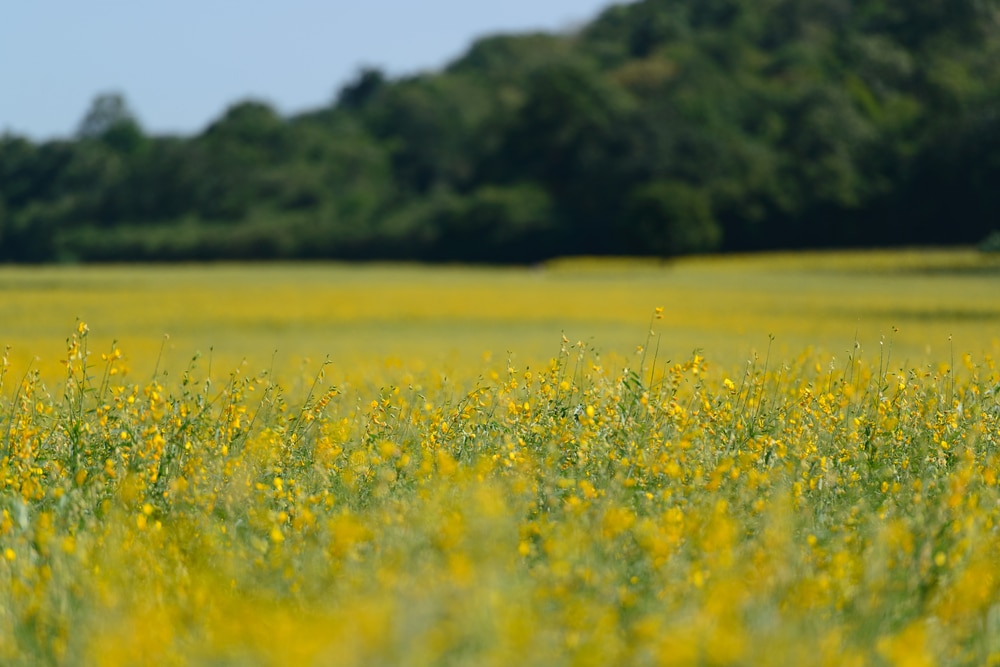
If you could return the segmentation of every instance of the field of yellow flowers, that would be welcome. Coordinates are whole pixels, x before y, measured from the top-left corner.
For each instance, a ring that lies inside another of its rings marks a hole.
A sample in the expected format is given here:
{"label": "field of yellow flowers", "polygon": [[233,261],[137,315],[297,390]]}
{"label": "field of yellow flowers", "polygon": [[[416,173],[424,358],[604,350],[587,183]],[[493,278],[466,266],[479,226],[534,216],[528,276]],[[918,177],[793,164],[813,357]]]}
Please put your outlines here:
{"label": "field of yellow flowers", "polygon": [[[708,260],[672,266],[574,263],[527,271],[337,267],[143,269],[16,269],[0,272],[0,312],[8,316],[34,296],[47,308],[3,323],[12,342],[0,366],[0,661],[12,665],[1000,665],[1000,371],[995,364],[995,275],[971,256],[880,256]],[[172,346],[191,344],[221,321],[215,350],[179,362]],[[308,359],[240,347],[270,339],[300,342]],[[60,351],[33,361],[18,351],[34,336],[44,353],[57,323],[63,326]],[[711,319],[732,329],[707,335],[705,350],[677,351]],[[821,307],[827,315],[815,349],[784,350],[812,333]],[[333,319],[329,359],[314,352],[328,317]],[[894,318],[874,344],[858,342],[884,317]],[[141,351],[103,337],[115,326]],[[229,341],[246,360],[225,365]],[[575,329],[593,325],[595,336],[578,340]],[[824,345],[850,322],[847,338]],[[744,350],[742,362],[725,345]]]}

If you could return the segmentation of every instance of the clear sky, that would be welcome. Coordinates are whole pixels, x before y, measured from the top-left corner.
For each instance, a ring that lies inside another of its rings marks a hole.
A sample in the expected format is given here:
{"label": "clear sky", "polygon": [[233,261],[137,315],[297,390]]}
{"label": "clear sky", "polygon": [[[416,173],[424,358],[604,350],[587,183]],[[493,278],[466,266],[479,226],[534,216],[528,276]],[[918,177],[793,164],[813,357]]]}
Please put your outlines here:
{"label": "clear sky", "polygon": [[166,2],[135,0],[11,0],[0,7],[0,129],[39,140],[73,134],[95,95],[111,91],[123,93],[147,133],[197,133],[233,102],[251,97],[271,103],[285,114],[323,106],[362,65],[380,66],[393,76],[439,68],[465,51],[474,38],[492,33],[571,29],[596,16],[612,0],[506,0],[499,2],[460,0],[269,0],[265,1],[173,0]]}

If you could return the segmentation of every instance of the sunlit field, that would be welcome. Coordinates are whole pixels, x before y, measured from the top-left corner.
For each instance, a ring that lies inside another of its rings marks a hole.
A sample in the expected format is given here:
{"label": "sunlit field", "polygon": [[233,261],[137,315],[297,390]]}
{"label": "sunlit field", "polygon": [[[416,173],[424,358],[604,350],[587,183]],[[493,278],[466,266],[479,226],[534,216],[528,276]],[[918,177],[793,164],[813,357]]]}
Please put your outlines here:
{"label": "sunlit field", "polygon": [[955,251],[695,259],[671,263],[573,260],[523,270],[340,265],[56,268],[0,269],[0,343],[9,344],[0,375],[0,663],[16,665],[1000,665],[1000,475],[999,264],[988,256]]}
{"label": "sunlit field", "polygon": [[0,342],[12,345],[7,357],[20,368],[37,358],[44,374],[61,352],[77,317],[91,325],[91,349],[104,352],[116,339],[134,373],[147,378],[160,359],[160,368],[176,373],[198,352],[204,367],[211,357],[213,372],[228,373],[245,360],[253,372],[270,367],[284,373],[296,372],[305,359],[316,363],[328,357],[342,372],[394,364],[476,375],[485,353],[503,367],[510,352],[522,363],[545,362],[556,354],[561,336],[592,345],[604,354],[630,354],[644,341],[649,309],[664,306],[658,341],[663,358],[684,359],[697,349],[718,366],[742,365],[755,352],[763,354],[769,344],[780,357],[793,356],[808,348],[844,361],[858,344],[870,358],[879,354],[880,342],[891,337],[896,359],[913,363],[949,359],[953,351],[980,354],[995,347],[1000,336],[999,260],[972,251],[763,256],[659,262],[568,260],[528,269],[452,268],[367,265],[220,265],[216,266],[0,268]]}

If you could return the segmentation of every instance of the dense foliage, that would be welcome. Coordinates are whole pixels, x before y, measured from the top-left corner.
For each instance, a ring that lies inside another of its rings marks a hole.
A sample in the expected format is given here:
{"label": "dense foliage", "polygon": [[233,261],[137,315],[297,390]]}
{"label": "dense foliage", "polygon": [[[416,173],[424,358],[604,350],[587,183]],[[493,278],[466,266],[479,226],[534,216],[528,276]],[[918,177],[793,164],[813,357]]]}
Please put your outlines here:
{"label": "dense foliage", "polygon": [[994,0],[911,3],[895,0],[648,0],[612,7],[573,34],[498,36],[482,39],[442,71],[390,81],[377,69],[365,69],[324,108],[286,119],[260,100],[236,103],[197,137],[148,137],[119,95],[100,95],[81,123],[75,140],[38,143],[14,136],[0,137],[0,261],[309,257],[492,261],[530,261],[562,254],[675,254],[712,250],[978,242],[990,233],[1000,201],[1000,67],[1000,5]]}

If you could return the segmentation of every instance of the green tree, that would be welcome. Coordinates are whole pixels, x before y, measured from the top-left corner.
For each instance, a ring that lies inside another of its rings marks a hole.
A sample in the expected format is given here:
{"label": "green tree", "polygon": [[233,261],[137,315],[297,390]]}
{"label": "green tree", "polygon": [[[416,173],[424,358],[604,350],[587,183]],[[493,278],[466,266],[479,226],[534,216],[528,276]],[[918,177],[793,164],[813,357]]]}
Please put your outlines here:
{"label": "green tree", "polygon": [[443,75],[437,77],[423,76],[406,79],[384,89],[364,108],[363,115],[366,126],[373,136],[390,148],[395,181],[402,190],[421,195],[441,187],[463,187],[471,176],[474,156],[469,150],[479,93],[464,77]]}
{"label": "green tree", "polygon": [[439,214],[439,221],[441,238],[434,258],[471,261],[503,261],[528,262],[542,259],[557,251],[552,242],[552,234],[554,230],[552,201],[546,192],[537,185],[528,183],[502,187],[490,185],[481,187],[465,197],[453,200],[451,206]]}
{"label": "green tree", "polygon": [[655,182],[639,186],[630,193],[620,232],[627,250],[632,253],[646,255],[672,256],[700,252],[710,252],[718,249],[722,240],[722,231],[713,216],[710,199],[705,191],[681,182]]}
{"label": "green tree", "polygon": [[77,131],[77,136],[86,139],[93,139],[100,138],[110,131],[121,125],[137,125],[137,122],[124,97],[121,93],[113,92],[98,95],[92,102],[90,107],[80,122]]}
{"label": "green tree", "polygon": [[336,105],[344,109],[355,110],[364,108],[385,86],[387,82],[386,76],[380,69],[371,67],[362,67],[353,80],[343,86],[337,94]]}
{"label": "green tree", "polygon": [[99,140],[119,152],[131,153],[140,149],[144,141],[144,136],[138,120],[129,107],[123,95],[119,93],[105,93],[97,96],[80,122],[77,131],[77,137],[83,140]]}
{"label": "green tree", "polygon": [[640,137],[634,133],[636,116],[633,101],[626,91],[615,85],[585,63],[559,63],[537,69],[525,82],[524,101],[509,120],[498,149],[487,161],[486,179],[501,183],[533,181],[542,186],[552,198],[555,210],[565,229],[563,252],[602,253],[614,250],[611,227],[620,210],[622,191],[634,177]]}

